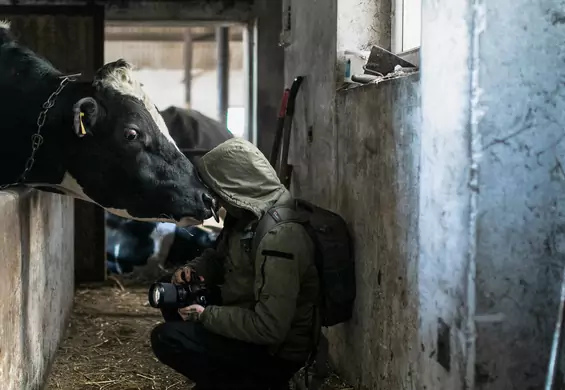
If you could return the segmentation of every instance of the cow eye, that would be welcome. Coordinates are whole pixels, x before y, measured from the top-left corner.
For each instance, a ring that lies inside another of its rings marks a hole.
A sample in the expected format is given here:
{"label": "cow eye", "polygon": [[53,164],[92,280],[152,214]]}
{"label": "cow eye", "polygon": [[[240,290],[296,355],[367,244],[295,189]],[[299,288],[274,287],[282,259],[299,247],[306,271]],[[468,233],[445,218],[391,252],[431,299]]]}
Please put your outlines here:
{"label": "cow eye", "polygon": [[124,130],[124,138],[125,136],[126,140],[131,141],[135,140],[138,136],[138,132],[136,130],[129,128]]}

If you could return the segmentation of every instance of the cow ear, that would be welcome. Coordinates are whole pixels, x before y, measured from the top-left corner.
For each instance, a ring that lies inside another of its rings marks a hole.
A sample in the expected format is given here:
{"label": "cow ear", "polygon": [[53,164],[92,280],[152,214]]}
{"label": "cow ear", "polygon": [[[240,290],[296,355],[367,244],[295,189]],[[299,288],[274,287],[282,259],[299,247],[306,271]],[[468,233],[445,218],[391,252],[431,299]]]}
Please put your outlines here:
{"label": "cow ear", "polygon": [[74,121],[74,128],[75,134],[79,137],[83,137],[86,135],[92,135],[92,129],[98,119],[99,113],[100,112],[98,103],[93,97],[86,97],[79,100],[73,107]]}

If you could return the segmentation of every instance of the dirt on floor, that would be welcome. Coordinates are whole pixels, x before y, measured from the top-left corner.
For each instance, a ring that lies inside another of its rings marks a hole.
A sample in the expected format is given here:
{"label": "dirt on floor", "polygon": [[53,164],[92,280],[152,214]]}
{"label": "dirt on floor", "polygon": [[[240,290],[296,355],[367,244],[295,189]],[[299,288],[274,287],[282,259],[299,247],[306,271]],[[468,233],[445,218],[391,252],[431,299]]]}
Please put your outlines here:
{"label": "dirt on floor", "polygon": [[[149,306],[147,299],[147,292],[151,283],[138,277],[120,278],[113,277],[104,283],[86,284],[77,287],[72,315],[65,339],[59,349],[47,385],[46,390],[161,390],[189,389],[193,386],[189,380],[159,362],[151,351],[149,337],[152,328],[162,321],[160,311]],[[331,376],[320,390],[345,390],[354,388],[344,385],[337,377]],[[294,388],[304,386],[300,384]]]}

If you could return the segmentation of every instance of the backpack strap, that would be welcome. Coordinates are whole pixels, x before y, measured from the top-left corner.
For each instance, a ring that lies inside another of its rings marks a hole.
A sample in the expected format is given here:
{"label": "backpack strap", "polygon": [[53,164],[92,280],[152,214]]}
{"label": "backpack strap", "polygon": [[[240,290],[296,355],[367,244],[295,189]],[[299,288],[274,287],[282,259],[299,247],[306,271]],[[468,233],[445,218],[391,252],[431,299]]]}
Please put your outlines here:
{"label": "backpack strap", "polygon": [[[266,234],[274,228],[288,222],[292,222],[299,223],[307,227],[307,221],[299,217],[297,210],[297,202],[295,201],[290,204],[286,204],[276,205],[270,208],[257,223],[254,228],[254,234],[251,247],[252,252],[251,255],[254,260],[256,253],[259,244]],[[327,356],[323,355],[323,348],[321,357],[318,348],[321,338],[325,337],[321,333],[320,321],[318,308],[316,305],[314,308],[315,313],[312,325],[312,342],[310,354],[307,362],[305,378],[306,388],[309,388],[308,379],[308,372],[316,357],[322,358],[323,362],[317,363],[316,367],[320,373],[319,364],[325,364]],[[311,239],[314,239],[311,231],[307,228],[307,232]],[[316,378],[320,383],[315,382],[315,389],[319,388],[321,382]],[[276,351],[275,356],[279,353]]]}
{"label": "backpack strap", "polygon": [[257,223],[254,230],[254,234],[251,248],[252,252],[251,254],[254,259],[259,244],[266,234],[274,228],[282,224],[289,222],[302,222],[297,216],[295,202],[291,204],[286,204],[276,205],[270,208]]}

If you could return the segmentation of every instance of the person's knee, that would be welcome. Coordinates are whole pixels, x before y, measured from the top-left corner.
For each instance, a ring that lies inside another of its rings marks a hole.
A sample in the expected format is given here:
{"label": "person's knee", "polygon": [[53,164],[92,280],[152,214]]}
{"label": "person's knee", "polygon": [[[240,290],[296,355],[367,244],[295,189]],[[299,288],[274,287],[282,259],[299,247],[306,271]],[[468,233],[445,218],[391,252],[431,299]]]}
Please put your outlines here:
{"label": "person's knee", "polygon": [[152,349],[157,357],[170,354],[190,352],[202,352],[202,346],[199,340],[197,328],[199,324],[188,322],[178,321],[161,323],[151,330],[150,340]]}
{"label": "person's knee", "polygon": [[171,351],[175,349],[175,341],[172,335],[169,323],[162,323],[153,328],[151,332],[150,337],[151,347],[153,351],[157,358],[161,359],[164,355],[168,355]]}

